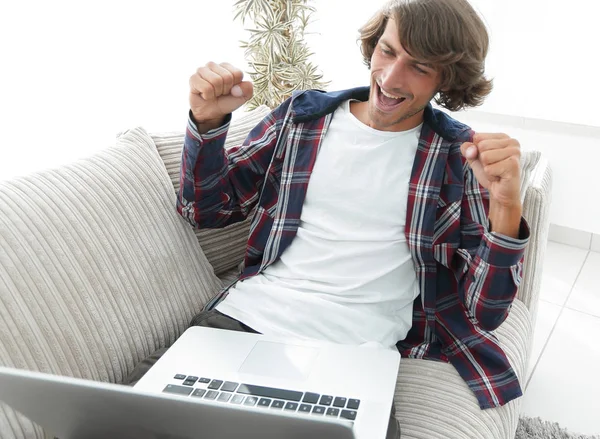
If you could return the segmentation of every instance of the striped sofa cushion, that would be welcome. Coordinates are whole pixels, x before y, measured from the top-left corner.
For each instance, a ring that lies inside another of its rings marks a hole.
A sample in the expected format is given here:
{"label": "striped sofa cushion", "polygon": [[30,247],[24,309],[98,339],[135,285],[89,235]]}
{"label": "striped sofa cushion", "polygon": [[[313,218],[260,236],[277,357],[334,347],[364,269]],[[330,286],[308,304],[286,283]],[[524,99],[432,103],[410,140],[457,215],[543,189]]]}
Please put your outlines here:
{"label": "striped sofa cushion", "polygon": [[[90,157],[59,168],[0,183],[0,365],[114,383],[122,381],[132,370],[135,364],[158,348],[171,345],[187,327],[192,318],[221,287],[192,232],[173,207],[175,202],[172,186],[151,139],[143,129],[132,129],[118,138],[115,145]],[[28,439],[44,437],[41,429],[5,405],[0,404],[0,439]]]}

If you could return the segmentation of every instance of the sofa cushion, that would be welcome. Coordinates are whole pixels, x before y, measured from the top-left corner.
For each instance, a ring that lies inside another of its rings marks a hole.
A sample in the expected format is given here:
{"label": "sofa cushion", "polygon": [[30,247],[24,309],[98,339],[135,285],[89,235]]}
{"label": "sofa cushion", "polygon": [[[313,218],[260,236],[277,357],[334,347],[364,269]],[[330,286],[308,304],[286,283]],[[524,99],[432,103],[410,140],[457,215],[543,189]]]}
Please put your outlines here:
{"label": "sofa cushion", "polygon": [[[121,382],[139,361],[157,348],[170,345],[187,326],[192,318],[221,286],[190,228],[176,212],[174,189],[151,139],[143,129],[133,129],[118,138],[115,145],[88,158],[59,168],[0,183],[0,361],[2,365],[109,382]],[[4,439],[42,437],[40,430],[5,406],[0,406],[0,437]]]}
{"label": "sofa cushion", "polygon": [[236,282],[239,275],[239,271],[237,267],[230,269],[225,272],[222,273],[218,276],[222,283],[223,287],[228,287],[235,282]]}
{"label": "sofa cushion", "polygon": [[[236,268],[243,259],[247,242],[252,214],[245,221],[220,229],[193,230],[207,258],[212,265],[216,274],[219,275],[231,269]],[[178,192],[180,185],[179,181],[180,167],[184,137],[184,132],[166,133],[151,134],[157,149],[164,163],[176,193]],[[234,114],[227,137],[225,148],[237,146],[243,142],[249,133],[271,110],[263,105],[243,115]]]}
{"label": "sofa cushion", "polygon": [[[521,400],[517,399],[499,408],[481,410],[475,396],[458,374],[453,366],[447,363],[413,359],[402,359],[397,384],[395,398],[397,417],[400,421],[403,439],[413,438],[426,439],[473,439],[478,438],[513,439],[516,431]],[[523,388],[530,348],[532,329],[529,311],[521,301],[515,300],[507,320],[497,329],[496,333],[509,360],[521,382]]]}

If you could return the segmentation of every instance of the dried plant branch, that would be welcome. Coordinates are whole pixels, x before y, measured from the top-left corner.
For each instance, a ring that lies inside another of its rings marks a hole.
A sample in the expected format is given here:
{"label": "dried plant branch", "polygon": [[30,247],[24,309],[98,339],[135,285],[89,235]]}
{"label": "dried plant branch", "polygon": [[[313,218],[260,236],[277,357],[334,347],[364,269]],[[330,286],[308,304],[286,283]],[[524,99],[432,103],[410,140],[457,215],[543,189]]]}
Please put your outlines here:
{"label": "dried plant branch", "polygon": [[249,39],[240,43],[250,64],[250,76],[254,84],[254,97],[246,104],[250,110],[264,104],[273,109],[290,96],[293,91],[315,88],[324,89],[328,83],[322,81],[323,76],[309,59],[313,54],[303,40],[310,21],[311,14],[315,12],[315,8],[309,4],[313,0],[237,0],[234,5],[234,20],[240,20],[244,25],[247,20],[253,22],[253,27],[247,29],[250,33]]}

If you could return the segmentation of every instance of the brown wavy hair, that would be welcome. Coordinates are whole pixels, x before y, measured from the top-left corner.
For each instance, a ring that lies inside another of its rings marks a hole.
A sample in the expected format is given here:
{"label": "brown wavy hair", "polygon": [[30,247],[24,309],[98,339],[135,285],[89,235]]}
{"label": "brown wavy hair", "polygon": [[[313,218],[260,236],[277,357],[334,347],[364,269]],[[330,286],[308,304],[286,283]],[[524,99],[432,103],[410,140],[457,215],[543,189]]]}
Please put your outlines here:
{"label": "brown wavy hair", "polygon": [[438,104],[451,111],[458,111],[467,107],[480,106],[492,89],[492,80],[487,79],[484,74],[485,61],[489,46],[489,35],[483,22],[467,0],[391,0],[360,29],[361,51],[366,65],[370,68],[373,52],[390,18],[395,19],[399,33],[399,40],[406,51],[414,58],[421,62],[432,64],[441,74],[441,82],[434,100]]}

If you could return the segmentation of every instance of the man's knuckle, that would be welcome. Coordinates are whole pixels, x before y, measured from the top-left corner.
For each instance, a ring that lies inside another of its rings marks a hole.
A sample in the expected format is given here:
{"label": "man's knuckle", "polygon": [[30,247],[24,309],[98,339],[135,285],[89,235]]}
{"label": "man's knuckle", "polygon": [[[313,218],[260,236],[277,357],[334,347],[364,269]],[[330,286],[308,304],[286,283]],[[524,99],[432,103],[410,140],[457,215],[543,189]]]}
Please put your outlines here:
{"label": "man's knuckle", "polygon": [[483,165],[488,165],[489,163],[489,153],[485,151],[479,154],[480,161],[481,161]]}
{"label": "man's knuckle", "polygon": [[212,81],[213,85],[217,87],[218,88],[222,88],[224,83],[223,78],[220,76],[215,76]]}
{"label": "man's knuckle", "polygon": [[198,69],[198,72],[197,72],[200,77],[208,81],[211,76],[211,70],[206,67],[202,67]]}
{"label": "man's knuckle", "polygon": [[212,86],[209,85],[211,84],[203,84],[199,87],[199,91],[205,96],[210,98],[211,97],[214,95],[214,90]]}
{"label": "man's knuckle", "polygon": [[232,73],[228,71],[226,72],[224,72],[222,76],[225,83],[230,86],[233,84],[234,78]]}

